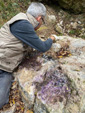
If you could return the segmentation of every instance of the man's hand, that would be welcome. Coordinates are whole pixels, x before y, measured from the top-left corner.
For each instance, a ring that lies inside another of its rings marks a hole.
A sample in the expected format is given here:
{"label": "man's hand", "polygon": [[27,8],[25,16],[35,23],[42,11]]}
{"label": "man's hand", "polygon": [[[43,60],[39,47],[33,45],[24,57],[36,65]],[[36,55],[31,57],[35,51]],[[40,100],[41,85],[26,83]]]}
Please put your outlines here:
{"label": "man's hand", "polygon": [[58,40],[59,38],[59,37],[55,35],[51,35],[50,38],[54,41]]}
{"label": "man's hand", "polygon": [[54,41],[55,41],[55,37],[54,36],[50,36],[50,38]]}

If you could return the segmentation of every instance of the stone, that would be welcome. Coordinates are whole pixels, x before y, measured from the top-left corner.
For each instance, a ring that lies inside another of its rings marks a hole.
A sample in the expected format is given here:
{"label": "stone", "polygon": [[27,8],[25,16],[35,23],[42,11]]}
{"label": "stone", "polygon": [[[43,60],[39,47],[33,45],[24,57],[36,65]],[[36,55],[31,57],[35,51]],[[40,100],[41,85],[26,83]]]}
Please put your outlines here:
{"label": "stone", "polygon": [[0,111],[0,113],[15,113],[16,107],[15,103],[13,106],[6,110],[2,111]]}
{"label": "stone", "polygon": [[[70,87],[68,86],[68,82],[66,77],[65,77],[63,73],[59,72],[57,69],[58,63],[57,65],[55,60],[55,62],[53,61],[49,61],[45,62],[43,58],[43,62],[40,70],[39,71],[33,70],[32,69],[32,73],[30,69],[28,70],[25,68],[22,70],[21,71],[18,78],[19,82],[20,90],[22,97],[26,107],[27,109],[27,107],[31,109],[34,105],[34,112],[37,113],[37,112],[42,113],[56,113],[56,111],[61,112],[63,110],[64,106],[65,102],[66,104],[66,99],[69,98],[70,92]],[[68,89],[68,90],[65,89],[69,88]],[[40,107],[39,108],[39,109],[36,108]],[[65,94],[65,99],[64,97]],[[52,95],[52,99],[51,97]]]}
{"label": "stone", "polygon": [[63,30],[61,26],[58,24],[56,24],[55,29],[58,33],[63,34]]}
{"label": "stone", "polygon": [[76,54],[78,56],[82,54],[83,55],[85,55],[85,41],[82,39],[75,39],[70,41],[70,47],[69,45],[70,49],[71,53],[72,51],[72,54]]}
{"label": "stone", "polygon": [[58,43],[53,43],[51,49],[53,52],[57,52],[61,49],[61,45]]}
{"label": "stone", "polygon": [[[19,78],[18,77],[19,83],[19,89],[21,93],[23,102],[25,103],[25,107],[28,109],[29,106],[29,109],[32,108],[33,104],[34,104],[35,96],[34,92],[35,90],[34,86],[32,84],[32,80],[34,76],[33,70],[28,70],[25,68],[22,70],[21,70]],[[29,100],[29,101],[28,102],[28,100]]]}
{"label": "stone", "polygon": [[77,22],[73,22],[75,23],[71,22],[71,24],[72,28],[76,29],[78,25]]}
{"label": "stone", "polygon": [[78,24],[81,24],[81,21],[78,21]]}
{"label": "stone", "polygon": [[[77,38],[78,39],[67,36],[59,36],[59,40],[55,43],[54,44],[54,48],[55,48],[56,44],[58,48],[64,47],[68,42],[68,48],[71,53],[71,56],[63,57],[59,59],[54,59],[56,60],[50,59],[50,61],[47,57],[49,56],[43,57],[40,56],[35,59],[35,60],[35,65],[31,63],[34,63],[34,62],[30,61],[30,59],[28,59],[29,65],[31,65],[27,68],[28,67],[24,67],[21,69],[19,69],[17,75],[18,75],[18,79],[20,90],[21,95],[26,108],[29,109],[34,109],[32,110],[36,113],[84,113],[85,111],[85,40]],[[39,65],[40,69],[35,67]],[[56,49],[53,50],[56,54],[55,50]],[[40,66],[39,64],[38,62],[40,62]]]}
{"label": "stone", "polygon": [[[47,0],[36,0],[40,2],[41,1],[45,1],[43,2],[49,3],[50,1],[51,4],[55,2],[53,1],[58,2],[59,5],[63,8],[69,10],[69,11],[74,13],[77,14],[81,13],[85,13],[85,0],[80,0],[82,1],[78,0],[49,0],[51,1]],[[57,4],[57,3],[56,2],[56,4]]]}
{"label": "stone", "polygon": [[83,0],[79,1],[81,0],[68,0],[70,1],[66,0],[58,0],[60,1],[56,0],[59,2],[60,6],[71,11],[72,12],[76,13],[77,14],[83,12],[85,12],[85,1]]}
{"label": "stone", "polygon": [[51,23],[55,23],[56,22],[56,18],[55,15],[47,15],[47,21],[49,21]]}
{"label": "stone", "polygon": [[61,103],[59,103],[55,105],[45,106],[46,105],[39,101],[41,100],[37,99],[36,99],[36,102],[34,108],[35,113],[62,113],[63,111],[64,105]]}
{"label": "stone", "polygon": [[60,25],[63,26],[63,21],[64,20],[60,21]]}
{"label": "stone", "polygon": [[[79,109],[80,107],[81,111],[80,109],[81,113],[84,113],[85,111],[85,103],[84,105],[85,101],[84,103],[85,99],[85,40],[81,39],[73,39],[75,38],[71,39],[73,38],[69,39],[70,40],[70,44],[69,48],[71,52],[72,56],[60,59],[59,61],[60,61],[62,69],[63,69],[63,72],[67,74],[70,79],[74,82],[73,84],[75,85],[77,90],[78,90],[78,96],[79,94],[81,101],[80,99],[80,103],[77,103],[80,105]],[[75,113],[79,112],[77,108],[78,108],[78,106],[76,106]],[[72,111],[70,112],[73,112],[73,108]]]}

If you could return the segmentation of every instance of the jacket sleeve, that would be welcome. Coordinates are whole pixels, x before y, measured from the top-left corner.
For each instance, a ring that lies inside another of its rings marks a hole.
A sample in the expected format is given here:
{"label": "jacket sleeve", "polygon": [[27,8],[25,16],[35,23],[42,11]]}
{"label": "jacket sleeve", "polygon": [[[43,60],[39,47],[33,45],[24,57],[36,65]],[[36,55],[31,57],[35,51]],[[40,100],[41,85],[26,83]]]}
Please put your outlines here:
{"label": "jacket sleeve", "polygon": [[33,24],[31,24],[26,20],[22,20],[18,21],[14,23],[11,25],[10,26],[10,30],[13,35],[17,38],[19,39],[26,44],[32,47],[33,48],[34,48],[39,51],[41,52],[45,52],[50,49],[53,41],[52,42],[52,38],[51,40],[50,38],[45,41],[41,41],[39,37],[37,35],[32,25]]}

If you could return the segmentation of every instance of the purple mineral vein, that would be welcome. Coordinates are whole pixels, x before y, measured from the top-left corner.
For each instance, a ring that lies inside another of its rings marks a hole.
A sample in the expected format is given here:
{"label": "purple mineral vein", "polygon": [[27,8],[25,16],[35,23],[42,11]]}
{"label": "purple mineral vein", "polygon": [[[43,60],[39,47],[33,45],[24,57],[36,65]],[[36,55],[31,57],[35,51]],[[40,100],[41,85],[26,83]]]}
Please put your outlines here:
{"label": "purple mineral vein", "polygon": [[[41,87],[40,91],[38,93],[38,97],[44,101],[48,103],[52,102],[56,103],[57,101],[61,101],[60,102],[64,100],[63,98],[69,98],[70,97],[70,93],[71,91],[69,86],[68,85],[68,81],[66,77],[65,78],[64,74],[59,73],[59,70],[57,74],[57,72],[58,71],[54,72],[48,72],[44,75],[46,76],[45,80],[41,82],[41,86],[39,82],[38,86],[39,84]],[[40,78],[39,79],[42,78],[43,80],[43,76],[39,76]],[[52,71],[52,69],[50,70]],[[36,78],[38,79],[38,77]]]}

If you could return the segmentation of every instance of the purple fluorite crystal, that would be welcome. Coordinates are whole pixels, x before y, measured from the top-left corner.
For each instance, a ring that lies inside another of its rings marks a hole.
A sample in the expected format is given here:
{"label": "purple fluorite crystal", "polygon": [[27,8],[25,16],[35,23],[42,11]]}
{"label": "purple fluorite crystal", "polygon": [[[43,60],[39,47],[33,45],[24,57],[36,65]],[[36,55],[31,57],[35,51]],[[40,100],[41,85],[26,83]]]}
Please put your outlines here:
{"label": "purple fluorite crystal", "polygon": [[58,70],[54,72],[52,72],[52,68],[50,73],[50,71],[45,74],[45,78],[41,83],[39,82],[36,83],[35,81],[36,85],[36,87],[38,91],[37,96],[37,97],[46,103],[53,103],[54,104],[59,101],[60,102],[61,102],[66,99],[68,99],[68,98],[70,95],[71,90],[69,86],[68,85],[68,81],[65,75],[63,74],[59,71]]}

